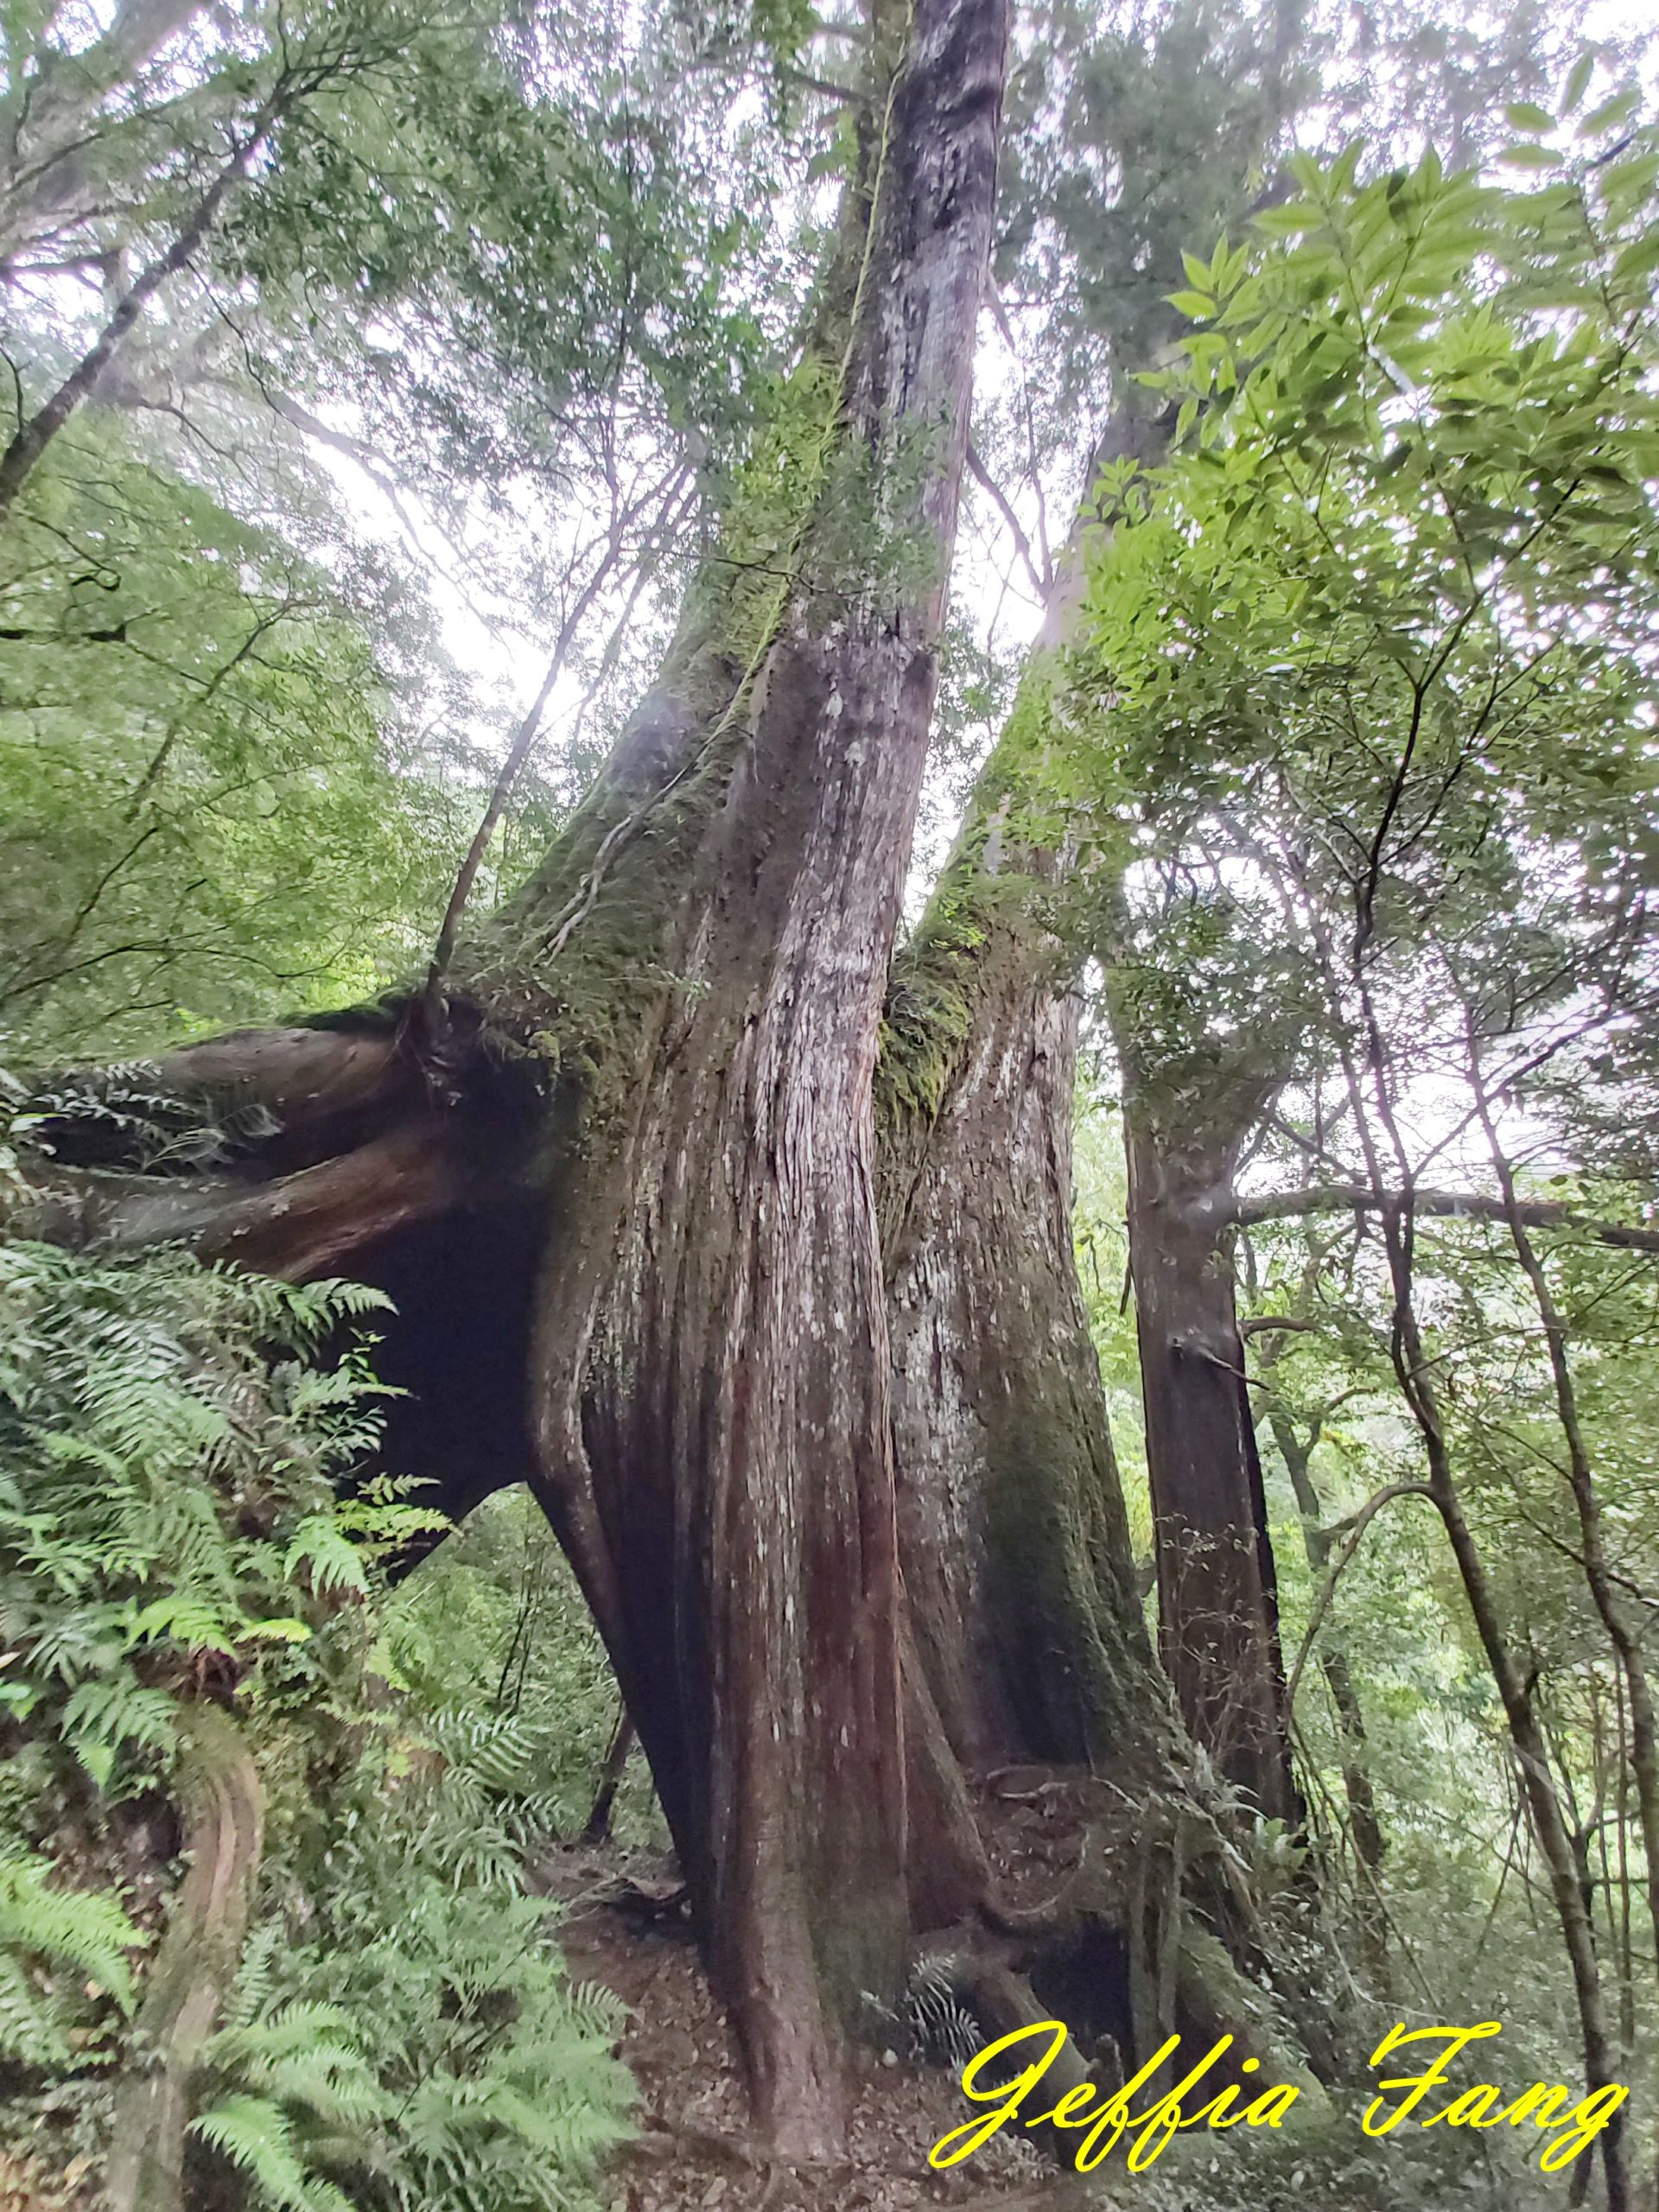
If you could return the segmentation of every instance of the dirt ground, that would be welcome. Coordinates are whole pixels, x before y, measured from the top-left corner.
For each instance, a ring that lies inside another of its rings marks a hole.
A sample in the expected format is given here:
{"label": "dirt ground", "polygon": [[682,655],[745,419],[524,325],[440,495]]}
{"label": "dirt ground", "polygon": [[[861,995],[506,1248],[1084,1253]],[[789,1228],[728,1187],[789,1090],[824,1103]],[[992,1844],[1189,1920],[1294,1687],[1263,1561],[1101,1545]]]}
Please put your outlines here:
{"label": "dirt ground", "polygon": [[609,1986],[629,2009],[621,2051],[640,2085],[639,2139],[620,2153],[607,2178],[610,2212],[920,2212],[920,2208],[961,2208],[961,2212],[1078,2212],[1102,2201],[1020,2141],[998,2137],[963,2167],[939,2174],[926,2166],[928,2148],[971,2112],[954,2080],[942,2069],[915,2068],[896,2052],[859,2057],[848,2161],[830,2168],[785,2168],[765,2159],[749,2140],[734,2048],[690,1939],[671,1863],[653,1856],[569,1847],[547,1854],[537,1885],[566,1904],[561,1939],[571,1976]]}
{"label": "dirt ground", "polygon": [[[651,1850],[572,1844],[545,1847],[530,1867],[531,1887],[562,1903],[561,1943],[572,1979],[609,1987],[627,2008],[620,2052],[639,2082],[638,2136],[619,2152],[596,2192],[610,2212],[924,2212],[924,2208],[957,2208],[958,2212],[1100,2212],[1108,2200],[1099,2186],[1064,2172],[1019,2136],[999,2136],[963,2166],[941,2174],[927,2168],[927,2150],[973,2111],[950,2072],[912,2065],[900,2050],[858,2054],[848,2160],[833,2167],[793,2168],[771,2162],[753,2142],[730,2035],[701,1968],[673,1860]],[[95,2161],[79,2156],[67,2169],[0,2152],[0,2212],[94,2212]],[[1073,1852],[1023,1827],[1006,1840],[1010,1882],[1027,1866],[1065,1865]],[[1069,1828],[1058,1800],[1013,1809],[1017,1823]]]}

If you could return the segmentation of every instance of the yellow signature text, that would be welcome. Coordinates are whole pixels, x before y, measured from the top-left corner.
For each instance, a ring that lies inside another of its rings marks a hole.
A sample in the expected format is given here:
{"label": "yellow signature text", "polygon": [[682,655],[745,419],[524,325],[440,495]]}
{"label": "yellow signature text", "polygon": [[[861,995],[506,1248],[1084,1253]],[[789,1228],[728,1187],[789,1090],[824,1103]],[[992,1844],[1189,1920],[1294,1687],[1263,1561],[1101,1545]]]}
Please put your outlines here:
{"label": "yellow signature text", "polygon": [[[1173,2035],[1123,2087],[1109,2093],[1090,2082],[1077,2083],[1048,2104],[1038,2092],[1068,2041],[1065,2024],[1047,2020],[1022,2026],[985,2047],[963,2069],[960,2084],[969,2101],[990,2108],[942,2137],[929,2153],[929,2165],[940,2170],[961,2164],[1010,2124],[1082,2132],[1073,2164],[1079,2173],[1094,2170],[1126,2139],[1128,2171],[1141,2172],[1156,2162],[1175,2133],[1194,2128],[1279,2127],[1301,2093],[1294,2086],[1228,2083],[1205,2101],[1186,2105],[1236,2041],[1225,2034],[1169,2089],[1155,2095],[1147,2085],[1179,2052],[1181,2038]],[[1461,2091],[1431,2112],[1421,2109],[1435,2091],[1447,2086],[1447,2069],[1471,2045],[1501,2033],[1501,2023],[1485,2022],[1469,2027],[1394,2028],[1371,2056],[1373,2069],[1405,2046],[1439,2042],[1440,2048],[1411,2056],[1419,2070],[1383,2078],[1361,2122],[1366,2135],[1383,2137],[1410,2119],[1422,2127],[1520,2126],[1529,2121],[1551,2137],[1538,2162],[1545,2171],[1559,2171],[1588,2146],[1629,2094],[1624,2085],[1606,2083],[1570,2106],[1567,2089],[1537,2082],[1507,2104],[1500,2088],[1485,2082]],[[1241,2076],[1257,2071],[1261,2062],[1249,2056],[1235,2063]]]}

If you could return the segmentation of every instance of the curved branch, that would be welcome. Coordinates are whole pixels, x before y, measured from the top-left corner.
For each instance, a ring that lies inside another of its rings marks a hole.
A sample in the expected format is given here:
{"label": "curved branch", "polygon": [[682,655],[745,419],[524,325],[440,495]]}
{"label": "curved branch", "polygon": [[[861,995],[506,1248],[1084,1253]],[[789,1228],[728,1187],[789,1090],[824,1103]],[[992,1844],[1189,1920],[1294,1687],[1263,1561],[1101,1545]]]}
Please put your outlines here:
{"label": "curved branch", "polygon": [[292,89],[284,82],[269,96],[251,121],[249,130],[200,198],[192,216],[167,250],[145,267],[121,298],[98,339],[49,397],[20,428],[0,457],[0,520],[7,516],[41,455],[89,394],[142,315],[150,298],[188,264],[205,240],[226,196],[245,178],[254,158],[292,99]]}
{"label": "curved branch", "polygon": [[[1379,1191],[1365,1185],[1331,1185],[1240,1198],[1231,1218],[1239,1225],[1351,1211],[1359,1212],[1393,1210],[1418,1216],[1471,1219],[1508,1225],[1509,1216],[1502,1198],[1484,1193],[1419,1188],[1408,1192]],[[1575,1230],[1597,1242],[1624,1249],[1659,1255],[1659,1230],[1583,1217],[1564,1201],[1518,1201],[1520,1217],[1526,1226]]]}
{"label": "curved branch", "polygon": [[1402,1497],[1421,1497],[1439,1505],[1433,1489],[1425,1483],[1404,1482],[1389,1484],[1369,1499],[1357,1513],[1325,1533],[1328,1536],[1345,1532],[1346,1540],[1340,1553],[1334,1558],[1319,1590],[1286,1687],[1285,1703],[1287,1713],[1292,1711],[1303,1671],[1333,1597],[1339,1577],[1354,1555],[1370,1522],[1383,1506]]}
{"label": "curved branch", "polygon": [[330,1159],[264,1183],[251,1184],[231,1175],[149,1176],[86,1170],[51,1174],[13,1216],[13,1230],[76,1249],[94,1245],[120,1250],[162,1243],[188,1243],[204,1257],[229,1260],[251,1269],[297,1281],[336,1270],[351,1255],[397,1230],[435,1217],[459,1202],[467,1185],[448,1122],[432,1113]]}
{"label": "curved branch", "polygon": [[991,475],[975,446],[970,442],[966,450],[966,462],[970,474],[992,500],[1014,539],[1016,550],[1040,602],[1046,600],[1052,581],[1046,574],[1046,561],[1040,570],[1026,532],[1006,495]]}

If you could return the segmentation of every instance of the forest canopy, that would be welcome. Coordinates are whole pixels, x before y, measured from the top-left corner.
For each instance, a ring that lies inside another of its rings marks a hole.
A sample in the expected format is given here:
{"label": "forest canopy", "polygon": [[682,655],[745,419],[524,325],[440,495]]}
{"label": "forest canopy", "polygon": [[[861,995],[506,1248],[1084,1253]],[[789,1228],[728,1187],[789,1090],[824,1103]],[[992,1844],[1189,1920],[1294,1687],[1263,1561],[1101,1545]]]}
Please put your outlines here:
{"label": "forest canopy", "polygon": [[[1659,2187],[1659,1480],[1651,1433],[1659,1253],[1659,116],[1643,29],[1578,8],[1325,10],[1312,0],[863,0],[857,6],[366,0],[310,8],[41,1],[0,26],[0,2205],[142,2212],[1078,2204],[1653,2207]],[[1063,2021],[1054,2094],[1170,2088],[1207,2050],[1234,2094],[1281,2084],[1284,2124],[1174,2138],[1154,2171],[1073,2175],[1076,2143],[1041,2123],[931,2175],[976,2053]],[[1446,2086],[1556,2084],[1590,2120],[1559,2168],[1537,2126],[1360,2128],[1389,2032],[1503,2022]]]}

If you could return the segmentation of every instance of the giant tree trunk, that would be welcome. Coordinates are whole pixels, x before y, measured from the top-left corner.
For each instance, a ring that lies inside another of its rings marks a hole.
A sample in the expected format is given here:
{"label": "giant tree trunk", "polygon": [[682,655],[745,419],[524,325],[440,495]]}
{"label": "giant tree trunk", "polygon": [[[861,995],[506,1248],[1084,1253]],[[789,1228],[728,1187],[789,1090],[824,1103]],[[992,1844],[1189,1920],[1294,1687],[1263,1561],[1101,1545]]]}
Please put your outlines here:
{"label": "giant tree trunk", "polygon": [[[1233,1166],[1271,1090],[1217,1054],[1185,1071],[1198,1079],[1178,1096],[1161,1099],[1147,1077],[1133,1000],[1112,969],[1123,901],[1107,869],[1101,886],[1071,885],[1082,908],[1106,919],[1095,949],[1109,969],[1106,1007],[1123,1077],[1131,1271],[1135,1289],[1158,1580],[1160,1650],[1188,1730],[1266,1815],[1296,1822],[1303,1812],[1291,1768],[1274,1563],[1236,1307],[1231,1240]],[[1173,423],[1122,408],[1109,421],[1090,463],[1090,483],[1048,600],[1033,689],[1042,685],[1041,655],[1064,648],[1075,632],[1090,560],[1109,531],[1091,491],[1103,469],[1127,458],[1154,467],[1165,455]],[[1058,995],[1082,963],[1077,944],[1064,966],[1050,951],[1046,984],[1028,998],[1022,1025],[1009,1030],[1003,1049],[1029,1052],[1034,1067],[1048,1059],[1039,1042],[1062,1017]],[[1065,858],[1026,848],[1013,865],[1067,889]],[[1046,1238],[1047,1270],[1065,1279],[1078,1306],[1067,1218],[1063,1240]],[[989,788],[1019,775],[1019,712],[1002,747],[1014,757],[988,777]],[[991,944],[1009,942],[1007,906],[990,925]],[[960,901],[964,890],[948,882],[942,891]],[[1070,1116],[1069,1088],[1058,1109]]]}
{"label": "giant tree trunk", "polygon": [[462,950],[448,1008],[410,1003],[399,1026],[197,1049],[166,1071],[185,1090],[273,1117],[257,1165],[181,1186],[86,1166],[60,1233],[184,1234],[249,1263],[296,1274],[347,1267],[400,1293],[389,1376],[417,1386],[390,1448],[415,1471],[442,1471],[450,1509],[529,1472],[561,1534],[610,1649],[681,1852],[705,1947],[740,2034],[761,2121],[784,2152],[820,2153],[837,2140],[836,2043],[865,1991],[891,1999],[911,1932],[971,1907],[982,1884],[956,1760],[1090,1763],[1134,1790],[1176,1776],[1179,1732],[1139,1621],[1121,1501],[1070,1245],[1070,1131],[1076,1013],[1044,934],[1013,907],[976,948],[942,948],[969,1014],[937,1079],[883,1116],[890,1340],[877,1231],[871,1071],[925,740],[990,216],[1004,0],[920,0],[878,21],[888,71],[868,108],[861,170],[818,314],[820,466],[786,543],[699,580],[666,669],[579,817],[506,915]]}
{"label": "giant tree trunk", "polygon": [[1117,1467],[1073,1251],[1071,1147],[1078,1021],[1077,955],[1042,922],[1041,894],[1065,873],[1062,861],[1032,836],[1021,813],[1033,751],[1040,755],[1048,690],[1080,605],[1090,547],[1104,528],[1092,486],[1111,463],[1157,459],[1166,437],[1163,423],[1120,407],[1095,447],[1084,499],[1049,586],[1041,634],[1008,725],[982,773],[954,854],[916,931],[894,963],[878,1090],[903,1564],[915,1637],[934,1699],[956,1753],[969,1768],[1022,1759],[1090,1764],[1123,1778],[1166,1771],[1173,1719],[1145,1637]]}
{"label": "giant tree trunk", "polygon": [[[519,899],[457,958],[447,1007],[411,1000],[380,1035],[365,1024],[177,1055],[156,1077],[186,1115],[259,1131],[221,1173],[168,1183],[61,1117],[46,1228],[62,1236],[190,1235],[202,1249],[296,1275],[346,1268],[404,1289],[410,1309],[387,1348],[416,1376],[451,1506],[529,1472],[561,1534],[607,1645],[680,1851],[709,1961],[737,2029],[761,2126],[785,2155],[832,2152],[840,2137],[838,2044],[868,1993],[890,2002],[906,1971],[910,1923],[905,1700],[925,1702],[902,1630],[871,1085],[880,1017],[925,758],[990,236],[1007,0],[880,0],[861,150],[805,366],[785,400],[805,417],[795,516],[767,557],[712,564],[693,589],[670,661],[585,805]],[[917,1766],[948,1815],[950,1779],[935,1756]]]}
{"label": "giant tree trunk", "polygon": [[[876,108],[868,239],[859,246],[830,464],[742,667],[625,753],[575,838],[518,902],[470,984],[499,1027],[594,1027],[566,973],[623,974],[587,1092],[580,1151],[559,1177],[537,1298],[530,1387],[538,1484],[594,1611],[651,1764],[749,2070],[760,2120],[783,2151],[820,2155],[838,2141],[834,2046],[867,1992],[890,1998],[907,1963],[906,1809],[887,1344],[875,1218],[871,1084],[880,1008],[926,748],[979,302],[987,270],[1006,21],[1002,0],[917,0]],[[834,545],[851,527],[859,569],[838,574]]]}
{"label": "giant tree trunk", "polygon": [[1208,1792],[1144,1628],[1098,1367],[1075,1267],[1071,1154],[1078,1004],[1071,957],[1040,918],[1054,860],[1014,835],[1020,732],[1014,726],[988,766],[962,842],[921,926],[895,962],[878,1084],[902,1570],[920,1665],[954,1754],[972,1782],[999,1765],[1087,1770],[1088,1841],[1049,1918],[1063,1940],[1035,1942],[1027,1960],[1050,2007],[1114,2035],[1139,2064],[1175,2029],[1208,2043],[1223,2029],[1264,2049],[1258,1977],[1269,1961],[1249,1900],[1233,1879],[1228,1815]]}

